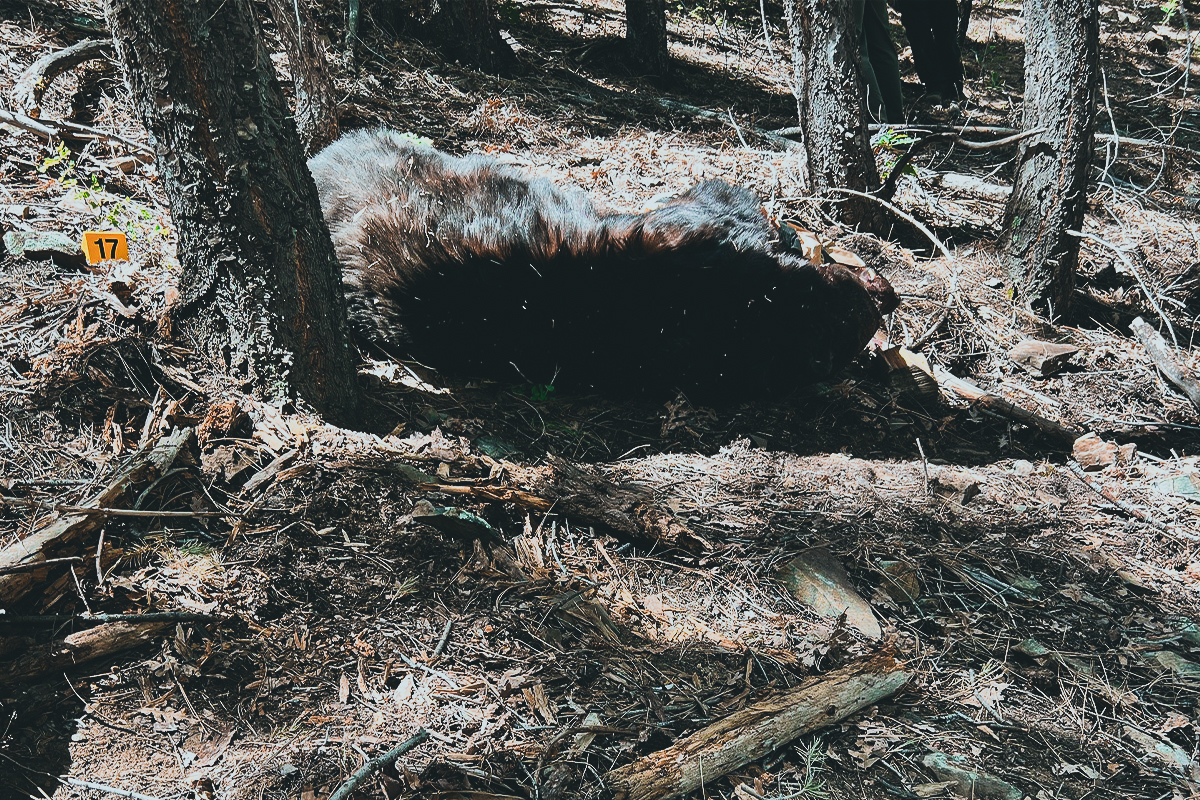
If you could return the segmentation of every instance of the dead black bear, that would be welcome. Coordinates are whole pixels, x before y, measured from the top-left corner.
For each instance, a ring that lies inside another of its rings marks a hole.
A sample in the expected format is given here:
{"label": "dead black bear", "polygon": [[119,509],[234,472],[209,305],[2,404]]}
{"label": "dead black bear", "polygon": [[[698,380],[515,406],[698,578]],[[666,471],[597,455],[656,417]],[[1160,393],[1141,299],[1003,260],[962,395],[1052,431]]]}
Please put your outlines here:
{"label": "dead black bear", "polygon": [[636,216],[600,212],[583,193],[562,189],[481,156],[455,158],[392,131],[377,129],[348,134],[309,161],[343,272],[352,331],[389,351],[452,374],[594,389],[611,393],[685,391],[706,398],[778,395],[833,375],[862,351],[895,299],[890,286],[878,276],[833,265],[815,265],[781,247],[757,197],[745,190],[719,181],[706,181],[656,210]]}

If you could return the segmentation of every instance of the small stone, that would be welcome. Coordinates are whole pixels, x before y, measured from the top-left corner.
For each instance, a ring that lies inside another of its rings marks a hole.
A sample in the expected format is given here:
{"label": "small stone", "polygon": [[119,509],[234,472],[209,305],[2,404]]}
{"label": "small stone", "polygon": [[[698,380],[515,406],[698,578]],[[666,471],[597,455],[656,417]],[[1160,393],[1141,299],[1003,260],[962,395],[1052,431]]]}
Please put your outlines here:
{"label": "small stone", "polygon": [[1015,474],[1022,477],[1029,477],[1034,473],[1035,467],[1033,463],[1022,459],[1018,459],[1013,462],[1012,469]]}
{"label": "small stone", "polygon": [[936,476],[933,488],[938,495],[964,506],[981,493],[981,488],[978,480],[969,473],[946,470],[940,470]]}
{"label": "small stone", "polygon": [[82,269],[86,264],[80,241],[60,232],[11,231],[3,236],[4,251],[14,256],[23,256],[27,259],[37,261],[52,259],[57,265],[66,269]]}
{"label": "small stone", "polygon": [[953,781],[957,786],[958,793],[965,797],[971,797],[980,800],[1020,800],[1025,795],[1022,791],[995,776],[969,769],[966,759],[934,751],[928,754],[922,762],[942,781]]}
{"label": "small stone", "polygon": [[1118,455],[1118,446],[1114,443],[1103,440],[1095,433],[1089,433],[1076,439],[1073,448],[1073,456],[1083,469],[1087,471],[1099,471],[1115,463]]}

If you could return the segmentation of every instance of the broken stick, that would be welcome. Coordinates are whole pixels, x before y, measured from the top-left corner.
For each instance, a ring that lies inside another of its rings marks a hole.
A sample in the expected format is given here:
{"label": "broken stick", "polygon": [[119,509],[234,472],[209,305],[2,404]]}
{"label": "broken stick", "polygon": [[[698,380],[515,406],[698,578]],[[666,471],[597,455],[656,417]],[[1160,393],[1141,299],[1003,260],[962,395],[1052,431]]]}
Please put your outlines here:
{"label": "broken stick", "polygon": [[[52,522],[37,532],[0,550],[0,573],[9,572],[11,568],[46,562],[50,559],[78,555],[75,551],[83,538],[103,524],[105,516],[90,510],[84,513],[69,513]],[[135,499],[134,488],[141,488],[165,474],[193,438],[193,429],[185,428],[176,430],[160,439],[152,447],[141,450],[110,484],[86,505],[96,509],[118,507]],[[0,574],[0,608],[10,607],[38,581],[46,578],[45,572],[35,570],[10,574]]]}
{"label": "broken stick", "polygon": [[826,674],[812,677],[792,689],[750,706],[680,740],[670,746],[608,773],[604,779],[617,800],[666,800],[695,791],[703,785],[764,756],[802,735],[837,722],[893,694],[907,683],[912,674],[901,669],[891,654],[879,654]]}
{"label": "broken stick", "polygon": [[25,681],[51,671],[60,672],[65,668],[104,657],[142,645],[153,637],[177,624],[169,621],[147,623],[135,622],[118,622],[108,623],[72,634],[64,638],[47,644],[30,647],[20,656],[0,666],[0,684]]}
{"label": "broken stick", "polygon": [[1038,429],[1057,439],[1072,443],[1086,432],[1082,429],[1073,425],[1052,420],[1015,404],[999,395],[985,390],[966,380],[953,375],[941,367],[934,367],[934,376],[941,388],[945,391],[968,400],[985,409],[1001,416]]}
{"label": "broken stick", "polygon": [[1171,349],[1162,336],[1141,317],[1137,317],[1130,325],[1131,330],[1146,349],[1147,354],[1164,377],[1183,392],[1196,408],[1200,409],[1200,383],[1188,373],[1172,354]]}

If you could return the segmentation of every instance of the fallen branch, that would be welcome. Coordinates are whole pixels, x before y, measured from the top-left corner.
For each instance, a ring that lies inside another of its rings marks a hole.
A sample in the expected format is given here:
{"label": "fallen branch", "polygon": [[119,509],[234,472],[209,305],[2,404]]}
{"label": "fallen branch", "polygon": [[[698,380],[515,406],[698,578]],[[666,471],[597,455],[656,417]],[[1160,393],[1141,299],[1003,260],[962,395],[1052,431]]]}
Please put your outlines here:
{"label": "fallen branch", "polygon": [[953,255],[946,246],[930,229],[911,215],[905,212],[887,200],[871,194],[850,189],[837,187],[831,187],[829,191],[847,194],[865,198],[876,202],[911,224],[925,235],[937,248],[946,259],[954,259]]}
{"label": "fallen branch", "polygon": [[221,617],[195,612],[149,612],[140,614],[105,614],[23,615],[0,614],[0,623],[23,624],[42,624],[50,622],[56,623],[73,621],[83,623],[104,624],[118,622],[143,623],[155,623],[159,622],[174,623],[193,622],[212,623],[221,621]]}
{"label": "fallen branch", "polygon": [[[13,567],[34,564],[44,564],[49,559],[70,555],[82,539],[100,526],[105,516],[93,510],[115,507],[136,497],[134,490],[159,478],[169,470],[176,459],[194,438],[192,428],[176,430],[158,440],[153,446],[139,451],[132,460],[85,508],[90,509],[85,513],[73,513],[52,522],[41,530],[0,550],[0,571]],[[40,579],[45,579],[45,573],[0,574],[0,607],[9,607]]]}
{"label": "fallen branch", "polygon": [[426,729],[422,728],[412,737],[383,755],[367,762],[338,788],[334,793],[329,796],[328,800],[347,800],[362,781],[394,763],[399,757],[428,739],[430,734]]}
{"label": "fallen branch", "polygon": [[1147,354],[1158,369],[1168,380],[1185,394],[1196,408],[1200,409],[1200,382],[1187,373],[1183,366],[1172,355],[1170,347],[1159,333],[1142,318],[1138,316],[1130,325],[1131,330],[1146,349]]}
{"label": "fallen branch", "polygon": [[146,155],[153,157],[154,151],[148,146],[125,137],[80,124],[61,120],[39,120],[28,116],[0,109],[0,124],[6,124],[38,135],[47,140],[59,139],[77,141],[99,140],[118,143]]}
{"label": "fallen branch", "polygon": [[1070,230],[1065,231],[1070,235],[1089,240],[1105,246],[1114,252],[1122,262],[1125,267],[1137,280],[1147,301],[1154,309],[1167,328],[1176,347],[1178,347],[1178,340],[1175,334],[1173,326],[1152,291],[1143,278],[1140,271],[1122,248],[1098,236],[1080,231]]}
{"label": "fallen branch", "polygon": [[108,56],[112,50],[112,40],[86,39],[68,47],[48,54],[38,59],[21,73],[14,84],[11,94],[15,109],[20,113],[36,118],[40,116],[40,104],[44,92],[61,73],[87,61]]}
{"label": "fallen branch", "polygon": [[73,666],[105,657],[142,645],[158,634],[170,628],[175,623],[167,622],[135,623],[130,622],[114,622],[81,631],[47,644],[29,647],[23,655],[0,665],[0,684],[22,682],[51,671],[57,672]]}
{"label": "fallen branch", "polygon": [[605,782],[617,800],[657,800],[681,796],[700,789],[703,785],[779,749],[797,737],[835,723],[893,694],[907,683],[912,674],[900,669],[892,655],[881,654],[826,674],[809,678],[796,687],[741,710],[678,741],[669,747],[641,758],[606,775]]}
{"label": "fallen branch", "polygon": [[964,379],[956,377],[941,367],[934,367],[934,376],[940,388],[949,393],[968,400],[985,409],[1001,416],[1036,428],[1061,441],[1072,443],[1086,432],[1076,426],[1052,420],[1017,405],[995,393],[989,392]]}
{"label": "fallen branch", "polygon": [[937,187],[953,193],[966,195],[991,202],[1006,203],[1012,192],[1012,187],[1007,185],[991,183],[975,176],[952,172],[944,172],[922,177],[923,181],[927,181],[930,186]]}
{"label": "fallen branch", "polygon": [[[663,98],[657,98],[658,104],[667,110],[679,113],[685,113],[695,117],[717,121],[725,125],[730,125],[737,130],[738,126],[722,115],[718,113],[687,104]],[[746,126],[745,130],[752,132],[756,136],[777,146],[784,150],[795,150],[800,148],[798,143],[785,138],[777,133],[753,126]]]}
{"label": "fallen branch", "polygon": [[[21,573],[43,568],[50,565],[66,563],[83,563],[83,559],[76,556],[48,559],[40,562],[14,565],[5,567],[0,567],[0,575]],[[7,615],[0,615],[0,621],[5,621],[8,619]]]}
{"label": "fallen branch", "polygon": [[[1154,519],[1144,512],[1113,496],[1090,480],[1079,465],[1075,463],[1068,462],[1067,466],[1070,471],[1074,475],[1090,489],[1122,512],[1151,526],[1163,532],[1170,533],[1168,526],[1164,523]],[[1196,542],[1197,537],[1183,533],[1182,537]]]}
{"label": "fallen branch", "polygon": [[877,195],[886,200],[890,200],[894,195],[899,178],[918,153],[937,142],[948,141],[969,150],[985,150],[1013,144],[1044,132],[1045,128],[1037,128],[1000,139],[986,142],[974,142],[963,139],[958,133],[942,132],[929,134],[912,143],[891,169]]}
{"label": "fallen branch", "polygon": [[79,506],[49,503],[44,501],[0,495],[0,503],[49,510],[61,513],[80,514],[95,514],[107,516],[150,517],[176,517],[181,518],[230,516],[224,512],[168,511]]}

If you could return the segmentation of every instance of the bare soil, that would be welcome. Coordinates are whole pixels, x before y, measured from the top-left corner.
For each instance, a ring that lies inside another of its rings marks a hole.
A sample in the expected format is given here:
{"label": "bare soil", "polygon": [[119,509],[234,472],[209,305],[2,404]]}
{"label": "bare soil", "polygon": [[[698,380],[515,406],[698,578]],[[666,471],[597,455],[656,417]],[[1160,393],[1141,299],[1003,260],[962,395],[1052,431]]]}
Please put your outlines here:
{"label": "bare soil", "polygon": [[[1120,0],[1103,7],[1104,131],[1174,145],[1099,144],[1075,310],[1050,322],[1014,305],[994,247],[1002,205],[929,188],[931,171],[956,171],[1007,183],[1014,150],[928,150],[897,198],[955,250],[955,259],[931,258],[929,242],[900,224],[889,239],[838,228],[806,199],[794,157],[755,132],[795,124],[781,11],[768,4],[769,48],[757,5],[674,5],[670,19],[675,76],[654,84],[622,67],[620,4],[501,6],[529,70],[517,78],[490,77],[446,62],[368,3],[355,60],[334,51],[343,129],[382,124],[428,137],[450,153],[487,152],[630,211],[712,176],[754,188],[771,208],[860,253],[904,298],[885,331],[891,344],[912,344],[933,328],[921,351],[933,362],[1035,412],[1128,447],[1106,468],[1081,473],[1068,444],[954,398],[898,383],[875,354],[790,402],[699,408],[682,396],[617,402],[513,384],[477,384],[369,361],[361,376],[373,405],[369,433],[338,430],[297,409],[270,409],[232,391],[161,324],[179,268],[167,205],[152,164],[128,162],[129,150],[104,142],[58,151],[34,135],[0,127],[0,222],[6,230],[80,231],[111,225],[131,233],[131,262],[88,268],[3,255],[0,261],[0,476],[5,496],[65,506],[87,501],[141,446],[172,426],[201,426],[193,458],[142,493],[142,509],[224,513],[220,516],[108,518],[98,580],[92,540],[77,581],[60,571],[0,617],[0,660],[88,625],[77,614],[183,611],[215,615],[215,623],[181,622],[142,648],[28,682],[0,681],[0,797],[107,797],[117,789],[155,798],[324,798],[364,763],[425,728],[432,737],[360,787],[357,797],[531,798],[603,796],[604,774],[775,692],[874,652],[892,651],[915,676],[900,694],[712,781],[695,797],[748,798],[892,797],[1183,798],[1200,794],[1200,413],[1157,373],[1127,325],[1141,315],[1180,345],[1176,356],[1195,373],[1200,264],[1197,14],[1191,3],[1164,25],[1159,4]],[[459,487],[498,479],[495,464],[540,464],[551,454],[591,465],[693,527],[711,546],[698,552],[649,546],[558,514],[417,487],[413,467]],[[1023,78],[1019,2],[977,1],[965,54],[968,100],[938,108],[923,100],[900,25],[895,25],[913,125],[1018,126]],[[99,4],[0,3],[0,95],[34,59],[103,29]],[[44,98],[43,119],[73,119],[139,141],[146,140],[115,67],[95,61],[57,78]],[[797,601],[778,578],[779,566],[816,545],[830,549],[884,627],[881,641]],[[501,533],[502,544],[457,541],[413,519],[418,500],[474,511]],[[1025,338],[1074,344],[1081,350],[1058,375],[1034,377],[1006,357]],[[0,504],[0,547],[21,540],[65,511]],[[961,757],[965,769],[1004,781],[1016,795],[981,779],[972,791],[930,766],[932,753]],[[332,42],[344,37],[343,8],[328,2],[315,11]],[[662,98],[714,111],[723,121],[663,107]]]}

